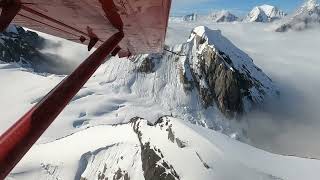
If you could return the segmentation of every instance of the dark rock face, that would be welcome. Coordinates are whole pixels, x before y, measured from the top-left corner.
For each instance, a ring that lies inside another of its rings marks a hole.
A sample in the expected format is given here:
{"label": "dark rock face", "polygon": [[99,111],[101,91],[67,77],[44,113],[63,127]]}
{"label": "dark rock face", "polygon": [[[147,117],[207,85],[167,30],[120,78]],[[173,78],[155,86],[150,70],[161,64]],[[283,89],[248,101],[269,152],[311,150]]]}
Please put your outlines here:
{"label": "dark rock face", "polygon": [[13,31],[6,31],[2,33],[0,33],[0,51],[2,52],[0,55],[0,60],[6,62],[19,62],[23,64],[27,64],[31,66],[41,59],[43,55],[39,52],[37,48],[41,48],[44,44],[44,40],[35,33],[30,31],[26,31],[21,27],[13,27],[11,28],[15,30]]}
{"label": "dark rock face", "polygon": [[[141,152],[142,163],[142,167],[144,172],[144,176],[146,180],[175,180],[180,178],[171,165],[164,161],[162,163],[161,160],[163,156],[160,150],[158,149],[153,149],[151,148],[149,143],[145,143],[142,147]],[[156,164],[160,161],[162,165],[162,167]],[[166,174],[165,171],[169,171],[171,173]],[[160,153],[160,157],[157,153],[156,152]]]}
{"label": "dark rock face", "polygon": [[167,132],[168,130],[168,139],[172,142],[176,141],[175,140],[175,136],[171,128],[172,127],[168,127]]}
{"label": "dark rock face", "polygon": [[187,147],[186,146],[186,143],[178,138],[175,139],[178,146],[178,147],[183,148]]}
{"label": "dark rock face", "polygon": [[[113,178],[113,180],[119,180],[123,178],[123,180],[130,180],[128,173],[129,172],[123,171],[119,168],[117,172],[115,174]],[[100,179],[100,177],[97,179],[101,180],[104,180],[105,179],[102,175]]]}
{"label": "dark rock face", "polygon": [[[231,70],[226,66],[222,64],[228,60],[219,55],[218,52],[214,52],[212,48],[207,48],[202,52],[204,53],[197,55],[200,60],[198,65],[200,70],[199,72],[192,71],[193,77],[196,82],[196,86],[198,90],[204,105],[206,108],[213,105],[214,101],[216,103],[223,114],[230,118],[234,117],[236,113],[241,113],[243,112],[241,91],[242,87],[237,72]],[[201,81],[206,82],[208,87],[204,88],[200,86]]]}
{"label": "dark rock face", "polygon": [[[136,117],[131,120],[132,125],[133,123],[133,128],[136,133],[138,136],[140,142],[141,148],[141,152],[142,168],[144,172],[144,174],[145,180],[179,180],[180,178],[179,176],[174,169],[172,165],[171,165],[163,159],[164,157],[160,149],[158,149],[155,147],[151,147],[149,142],[142,142],[142,132],[139,130],[140,118]],[[150,125],[152,124],[147,124]]]}
{"label": "dark rock face", "polygon": [[151,56],[146,58],[142,61],[142,62],[139,68],[138,67],[138,72],[145,73],[150,74],[148,73],[153,73],[154,71],[155,66],[155,62],[153,61],[153,57]]}
{"label": "dark rock face", "polygon": [[203,165],[206,169],[210,169],[210,166],[205,162],[204,161],[199,154],[199,153],[196,152],[196,154],[199,159],[203,164]]}

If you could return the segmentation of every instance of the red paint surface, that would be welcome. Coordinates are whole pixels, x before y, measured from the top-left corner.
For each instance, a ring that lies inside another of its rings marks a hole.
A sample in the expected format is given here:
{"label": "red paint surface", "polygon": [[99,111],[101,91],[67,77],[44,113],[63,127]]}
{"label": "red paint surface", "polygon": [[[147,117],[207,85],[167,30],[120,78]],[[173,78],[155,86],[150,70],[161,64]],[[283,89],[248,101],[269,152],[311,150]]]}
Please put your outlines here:
{"label": "red paint surface", "polygon": [[120,54],[129,54],[128,50],[132,55],[144,53],[159,52],[163,49],[167,26],[171,0],[79,0],[75,1],[71,0],[56,0],[52,1],[36,0],[20,0],[22,3],[22,9],[13,21],[15,23],[25,27],[81,43],[80,38],[82,36],[86,38],[85,44],[89,44],[90,34],[87,30],[89,27],[99,40],[96,47],[100,45],[113,34],[122,30],[126,38],[118,45],[122,48]]}
{"label": "red paint surface", "polygon": [[4,179],[14,167],[27,152],[65,107],[76,94],[92,75],[106,58],[114,49],[123,38],[123,33],[118,32],[105,42],[92,54],[70,75],[66,78],[49,93],[35,106],[0,137],[0,180]]}
{"label": "red paint surface", "polygon": [[10,1],[1,1],[0,4],[1,9],[0,24],[0,32],[4,31],[9,25],[13,19],[17,14],[20,10],[21,6],[21,4],[20,0],[14,0]]}

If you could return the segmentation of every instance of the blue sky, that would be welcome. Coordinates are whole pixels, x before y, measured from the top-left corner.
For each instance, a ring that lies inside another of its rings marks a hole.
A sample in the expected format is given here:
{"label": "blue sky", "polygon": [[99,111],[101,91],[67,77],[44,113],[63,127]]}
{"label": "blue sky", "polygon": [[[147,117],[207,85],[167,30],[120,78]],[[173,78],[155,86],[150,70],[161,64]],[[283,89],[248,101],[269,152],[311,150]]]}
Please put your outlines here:
{"label": "blue sky", "polygon": [[199,14],[205,13],[216,10],[224,9],[229,10],[234,13],[238,15],[244,15],[249,11],[255,6],[264,4],[268,4],[276,6],[285,11],[290,13],[299,7],[305,0],[172,0],[172,8],[171,15],[184,15],[192,12],[201,13]]}

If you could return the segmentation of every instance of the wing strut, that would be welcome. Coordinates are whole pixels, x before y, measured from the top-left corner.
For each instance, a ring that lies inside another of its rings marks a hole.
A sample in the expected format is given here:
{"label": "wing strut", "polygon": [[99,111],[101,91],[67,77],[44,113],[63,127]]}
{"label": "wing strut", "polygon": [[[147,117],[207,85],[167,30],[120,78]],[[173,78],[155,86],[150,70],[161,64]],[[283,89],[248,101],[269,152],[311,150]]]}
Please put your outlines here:
{"label": "wing strut", "polygon": [[4,179],[27,152],[65,107],[93,74],[110,53],[114,54],[114,51],[119,51],[118,44],[123,38],[124,36],[123,32],[118,32],[112,36],[106,41],[85,60],[72,74],[67,77],[50,92],[36,105],[2,135],[0,137],[0,180]]}

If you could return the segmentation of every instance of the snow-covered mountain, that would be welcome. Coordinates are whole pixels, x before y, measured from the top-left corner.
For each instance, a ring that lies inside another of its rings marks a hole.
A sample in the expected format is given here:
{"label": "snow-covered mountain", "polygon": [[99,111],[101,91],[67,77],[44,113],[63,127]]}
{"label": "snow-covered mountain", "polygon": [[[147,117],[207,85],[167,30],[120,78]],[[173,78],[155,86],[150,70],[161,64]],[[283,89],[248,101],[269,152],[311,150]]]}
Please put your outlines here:
{"label": "snow-covered mountain", "polygon": [[244,21],[251,22],[270,22],[275,20],[280,19],[286,16],[286,13],[280,10],[276,7],[270,5],[266,5],[265,3],[265,5],[254,7],[244,20]]}
{"label": "snow-covered mountain", "polygon": [[192,80],[188,76],[186,71],[186,78],[194,82],[203,101],[205,106],[212,105],[212,101],[214,100],[220,110],[228,117],[232,118],[242,113],[250,110],[253,106],[262,104],[265,98],[276,96],[277,92],[271,79],[264,74],[262,70],[255,66],[252,59],[245,53],[239,49],[226,38],[222,35],[220,30],[212,30],[204,26],[199,26],[193,30],[187,44],[182,45],[184,49],[183,54],[187,54],[186,60],[190,61],[184,66],[189,65],[191,70]]}
{"label": "snow-covered mountain", "polygon": [[223,10],[223,11],[214,12],[208,15],[209,20],[211,20],[215,22],[233,22],[238,20],[239,18],[230,12],[228,11]]}
{"label": "snow-covered mountain", "polygon": [[[320,167],[318,161],[273,155],[238,142],[233,139],[245,140],[246,122],[231,120],[240,118],[242,114],[263,103],[266,98],[277,96],[277,90],[270,78],[257,67],[249,56],[234,45],[218,31],[201,26],[194,29],[185,43],[166,48],[166,52],[159,54],[148,54],[120,59],[115,57],[104,63],[41,138],[13,171],[8,180],[31,179],[135,179],[140,180],[169,179],[220,179],[224,180],[235,179],[263,179],[267,180],[284,179],[298,179],[307,175],[312,178],[316,176],[314,168]],[[0,89],[1,101],[19,105],[15,111],[2,112],[3,119],[15,120],[26,110],[38,102],[45,93],[64,77],[55,75],[43,76],[12,64],[0,63],[0,83],[11,82]],[[307,169],[297,175],[293,175],[290,171],[307,167]],[[19,79],[22,83],[12,83],[12,77]],[[0,129],[2,133],[10,122],[6,122]],[[234,173],[228,173],[231,167]],[[255,157],[248,161],[248,156]]]}
{"label": "snow-covered mountain", "polygon": [[300,31],[311,27],[315,25],[319,25],[320,23],[320,6],[317,0],[307,0],[295,14],[291,17],[280,23],[280,25],[274,30],[277,32],[284,32],[289,30],[293,30]]}

